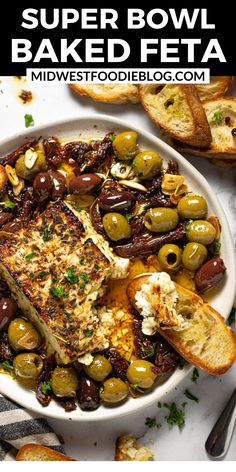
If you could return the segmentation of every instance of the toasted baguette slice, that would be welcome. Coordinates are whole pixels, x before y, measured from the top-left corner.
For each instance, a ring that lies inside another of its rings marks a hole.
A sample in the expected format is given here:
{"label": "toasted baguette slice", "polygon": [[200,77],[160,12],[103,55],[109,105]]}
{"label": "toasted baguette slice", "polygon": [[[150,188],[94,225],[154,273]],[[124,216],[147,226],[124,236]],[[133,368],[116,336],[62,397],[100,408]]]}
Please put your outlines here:
{"label": "toasted baguette slice", "polygon": [[82,96],[90,96],[93,100],[98,101],[117,104],[125,104],[129,102],[133,103],[137,103],[140,101],[139,94],[139,90],[137,85],[131,84],[69,84],[70,88],[75,92]]}
{"label": "toasted baguette slice", "polygon": [[140,93],[141,101],[145,109],[153,121],[159,126],[169,133],[172,137],[190,145],[197,146],[203,148],[209,147],[211,140],[211,134],[209,125],[206,118],[205,113],[194,85],[171,85],[159,86],[153,85],[140,85]]}
{"label": "toasted baguette slice", "polygon": [[63,454],[53,450],[51,448],[35,444],[25,444],[27,445],[22,446],[18,452],[16,456],[16,461],[75,461],[75,459]]}
{"label": "toasted baguette slice", "polygon": [[116,441],[115,461],[148,461],[154,458],[154,454],[150,448],[144,446],[135,438],[130,434],[126,434],[118,437]]}
{"label": "toasted baguette slice", "polygon": [[212,158],[232,160],[236,160],[236,137],[233,137],[232,133],[232,129],[236,128],[236,99],[229,97],[223,97],[221,98],[205,101],[203,105],[210,127],[212,136],[212,142],[208,149],[197,149],[194,145],[194,147],[187,146],[173,140],[173,145],[181,152],[185,152],[194,155]]}
{"label": "toasted baguette slice", "polygon": [[[163,329],[158,328],[158,332],[165,338],[184,359],[212,375],[219,375],[225,373],[232,365],[236,357],[236,335],[224,322],[224,318],[210,306],[204,303],[201,297],[190,291],[175,283],[178,296],[177,306],[176,307],[177,315],[181,315],[188,324],[183,330]],[[146,274],[134,278],[129,284],[127,288],[127,294],[134,307],[135,305],[135,295],[137,291],[141,290],[143,284],[146,284],[151,274]]]}
{"label": "toasted baguette slice", "polygon": [[217,98],[225,94],[231,85],[233,81],[233,77],[231,76],[211,76],[210,79],[210,83],[208,84],[196,84],[196,87],[200,100],[203,101]]}

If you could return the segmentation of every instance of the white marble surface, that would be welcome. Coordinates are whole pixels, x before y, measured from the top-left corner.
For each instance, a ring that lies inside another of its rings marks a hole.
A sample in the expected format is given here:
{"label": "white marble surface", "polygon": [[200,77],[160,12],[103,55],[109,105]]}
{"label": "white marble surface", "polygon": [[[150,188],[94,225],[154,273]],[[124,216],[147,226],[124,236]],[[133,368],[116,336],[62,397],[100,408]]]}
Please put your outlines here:
{"label": "white marble surface", "polygon": [[[190,378],[186,379],[177,389],[166,397],[166,402],[174,401],[180,406],[186,399],[183,393],[187,387],[199,398],[199,403],[188,401],[186,408],[186,425],[181,431],[175,426],[171,428],[166,423],[164,418],[166,411],[160,410],[154,405],[136,415],[109,422],[105,422],[93,424],[74,424],[70,422],[50,421],[57,433],[63,436],[67,452],[76,458],[84,460],[113,460],[115,438],[120,434],[126,432],[132,432],[137,436],[143,436],[143,442],[149,444],[155,452],[156,460],[169,460],[204,461],[209,460],[203,446],[211,428],[235,385],[236,369],[236,364],[223,378],[213,378],[201,373],[197,385],[193,384]],[[158,134],[156,126],[152,123],[139,105],[133,106],[115,106],[103,104],[96,104],[86,98],[79,100],[65,85],[41,84],[29,88],[33,91],[34,99],[30,105],[23,105],[17,97],[19,89],[27,86],[16,78],[2,78],[0,84],[0,138],[7,136],[24,129],[24,114],[29,112],[33,115],[36,125],[44,124],[55,119],[72,116],[79,116],[86,113],[101,113],[112,114],[153,133]],[[190,162],[207,178],[221,202],[227,216],[236,244],[236,169],[225,170],[214,167],[203,158],[189,158]],[[144,425],[146,416],[155,416],[162,426],[159,430],[149,429]],[[236,430],[229,451],[224,460],[232,461],[236,459]]]}

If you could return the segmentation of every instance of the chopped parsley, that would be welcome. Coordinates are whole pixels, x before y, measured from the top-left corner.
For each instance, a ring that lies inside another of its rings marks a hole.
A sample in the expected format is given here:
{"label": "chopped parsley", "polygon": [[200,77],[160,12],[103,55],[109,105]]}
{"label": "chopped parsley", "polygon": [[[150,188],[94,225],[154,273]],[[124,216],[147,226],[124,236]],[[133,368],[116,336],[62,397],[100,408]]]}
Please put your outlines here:
{"label": "chopped parsley", "polygon": [[172,426],[175,425],[181,428],[185,425],[185,412],[182,410],[177,408],[176,404],[174,402],[170,404],[170,405],[166,403],[163,404],[163,407],[169,409],[169,414],[166,418],[167,423]]}
{"label": "chopped parsley", "polygon": [[76,204],[74,204],[73,203],[72,208],[78,212],[81,212],[82,210],[83,209]]}
{"label": "chopped parsley", "polygon": [[134,159],[133,162],[133,166],[136,167],[138,162],[137,163],[137,159]]}
{"label": "chopped parsley", "polygon": [[50,271],[41,271],[35,275],[35,279],[37,280],[41,280],[45,278],[46,276],[50,275]]}
{"label": "chopped parsley", "polygon": [[60,286],[51,286],[50,289],[51,294],[56,298],[68,297],[68,292],[65,291],[64,287],[59,285]]}
{"label": "chopped parsley", "polygon": [[222,121],[223,115],[222,117],[222,112],[218,111],[217,111],[213,113],[212,119],[213,121],[218,124]]}
{"label": "chopped parsley", "polygon": [[219,254],[221,247],[221,243],[218,241],[216,241],[214,245],[214,254]]}
{"label": "chopped parsley", "polygon": [[130,222],[131,218],[132,220],[133,215],[129,213],[127,213],[126,212],[125,217],[128,222]]}
{"label": "chopped parsley", "polygon": [[25,127],[27,128],[31,126],[34,126],[34,119],[32,115],[33,114],[25,114],[24,117],[25,123]]}
{"label": "chopped parsley", "polygon": [[139,384],[131,384],[132,389],[137,390],[141,389],[140,388]]}
{"label": "chopped parsley", "polygon": [[197,369],[198,368],[194,368],[191,379],[193,381],[191,382],[197,383],[197,381],[199,377],[199,373]]}
{"label": "chopped parsley", "polygon": [[67,271],[64,275],[64,276],[69,283],[72,284],[77,284],[79,279],[77,275],[75,273],[75,269],[73,267],[69,267]]}
{"label": "chopped parsley", "polygon": [[145,425],[149,427],[150,428],[154,428],[154,427],[158,429],[161,427],[161,424],[156,422],[156,419],[155,418],[147,417],[145,421]]}
{"label": "chopped parsley", "polygon": [[113,134],[109,136],[109,140],[113,143],[116,138],[116,136],[117,135]]}
{"label": "chopped parsley", "polygon": [[84,258],[81,258],[79,261],[80,265],[85,265]]}
{"label": "chopped parsley", "polygon": [[72,314],[66,311],[64,313],[68,320],[71,320],[72,318]]}
{"label": "chopped parsley", "polygon": [[13,365],[7,360],[5,360],[0,364],[3,369],[8,372],[13,372],[14,368],[13,370]]}
{"label": "chopped parsley", "polygon": [[227,323],[230,327],[234,322],[235,324],[236,311],[236,307],[233,307],[231,311],[227,320]]}
{"label": "chopped parsley", "polygon": [[44,395],[46,395],[51,391],[52,387],[52,381],[50,380],[48,381],[43,382],[41,386],[41,390]]}
{"label": "chopped parsley", "polygon": [[26,254],[25,258],[28,262],[29,261],[37,254],[35,252],[31,252],[33,253],[29,253],[27,256]]}
{"label": "chopped parsley", "polygon": [[4,203],[5,207],[9,209],[11,209],[15,208],[16,204],[13,202],[9,200],[6,200]]}
{"label": "chopped parsley", "polygon": [[44,242],[46,242],[50,240],[51,240],[52,236],[52,234],[51,230],[48,225],[46,225],[42,228],[43,236],[42,238]]}
{"label": "chopped parsley", "polygon": [[81,283],[80,285],[80,289],[83,290],[85,289],[86,284],[85,283]]}
{"label": "chopped parsley", "polygon": [[80,274],[81,279],[83,280],[85,284],[87,284],[89,280],[88,277],[87,273],[83,272]]}
{"label": "chopped parsley", "polygon": [[188,399],[193,401],[197,403],[199,403],[199,399],[194,395],[187,389],[186,389],[184,393],[184,394]]}
{"label": "chopped parsley", "polygon": [[88,330],[86,331],[85,331],[84,335],[85,333],[85,337],[92,337],[93,333],[93,330]]}
{"label": "chopped parsley", "polygon": [[193,221],[194,220],[188,220],[185,226],[185,231],[188,232],[190,231],[190,227]]}
{"label": "chopped parsley", "polygon": [[100,394],[104,392],[105,389],[103,385],[101,387],[100,385],[99,392]]}

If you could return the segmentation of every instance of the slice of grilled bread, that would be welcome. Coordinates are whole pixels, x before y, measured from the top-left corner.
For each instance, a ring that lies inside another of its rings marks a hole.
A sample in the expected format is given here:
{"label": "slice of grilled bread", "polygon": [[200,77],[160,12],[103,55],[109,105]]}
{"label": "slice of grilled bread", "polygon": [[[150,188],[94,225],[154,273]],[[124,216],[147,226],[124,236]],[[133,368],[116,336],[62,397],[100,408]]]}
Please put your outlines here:
{"label": "slice of grilled bread", "polygon": [[202,148],[210,147],[211,139],[211,134],[209,125],[202,105],[194,85],[169,85],[161,86],[153,85],[140,85],[140,93],[141,101],[144,108],[155,123],[166,131],[174,138],[185,143]]}
{"label": "slice of grilled bread", "polygon": [[200,99],[203,101],[215,98],[217,98],[225,94],[231,85],[233,81],[233,77],[231,76],[211,76],[210,79],[210,83],[208,84],[196,84],[196,88]]}
{"label": "slice of grilled bread", "polygon": [[16,461],[74,461],[76,460],[68,456],[58,452],[48,447],[39,445],[37,444],[27,444],[23,446],[22,446],[18,452],[16,456]]}
{"label": "slice of grilled bread", "polygon": [[[176,306],[177,315],[181,315],[184,319],[185,325],[182,330],[171,329],[162,329],[158,328],[158,332],[165,338],[184,359],[212,375],[219,375],[225,373],[232,365],[236,357],[236,335],[224,322],[224,318],[210,306],[203,302],[202,298],[190,291],[175,283],[178,298]],[[148,283],[151,274],[144,274],[133,279],[129,284],[127,288],[127,294],[134,307],[136,303],[135,296],[138,291],[142,290],[142,286]]]}
{"label": "slice of grilled bread", "polygon": [[236,99],[229,97],[224,97],[216,99],[208,100],[203,103],[203,105],[211,131],[212,137],[212,141],[209,147],[205,149],[199,149],[194,146],[182,145],[184,144],[175,140],[171,144],[181,152],[185,152],[193,155],[214,158],[232,160],[236,160],[236,136],[234,137],[232,132],[235,128],[235,135],[236,133]]}
{"label": "slice of grilled bread", "polygon": [[131,434],[125,434],[118,437],[116,441],[115,461],[148,461],[154,458],[154,454],[150,448],[144,446]]}
{"label": "slice of grilled bread", "polygon": [[90,96],[93,100],[98,101],[117,104],[125,104],[129,102],[136,103],[140,102],[138,85],[132,84],[116,84],[118,83],[110,84],[81,84],[69,84],[70,88],[75,92],[82,96]]}

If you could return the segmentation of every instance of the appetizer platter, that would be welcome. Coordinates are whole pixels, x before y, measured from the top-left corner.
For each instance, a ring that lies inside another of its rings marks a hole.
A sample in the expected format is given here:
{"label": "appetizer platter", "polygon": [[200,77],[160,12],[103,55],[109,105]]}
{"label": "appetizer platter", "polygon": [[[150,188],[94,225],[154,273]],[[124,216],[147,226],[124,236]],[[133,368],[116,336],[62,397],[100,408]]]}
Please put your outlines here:
{"label": "appetizer platter", "polygon": [[0,176],[1,189],[0,244],[1,297],[0,306],[0,392],[28,408],[51,417],[84,421],[107,419],[131,413],[159,399],[178,384],[194,364],[212,375],[221,375],[230,368],[236,357],[235,333],[223,322],[232,307],[235,284],[235,269],[231,236],[223,211],[205,179],[173,149],[157,138],[109,116],[94,115],[44,126],[1,143]]}

